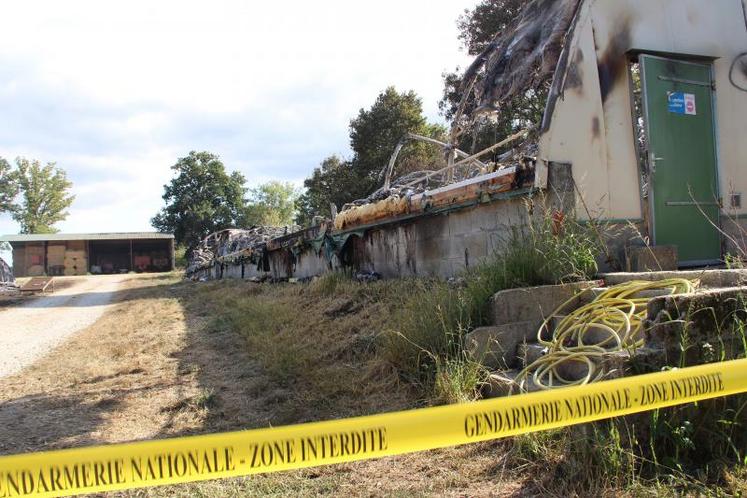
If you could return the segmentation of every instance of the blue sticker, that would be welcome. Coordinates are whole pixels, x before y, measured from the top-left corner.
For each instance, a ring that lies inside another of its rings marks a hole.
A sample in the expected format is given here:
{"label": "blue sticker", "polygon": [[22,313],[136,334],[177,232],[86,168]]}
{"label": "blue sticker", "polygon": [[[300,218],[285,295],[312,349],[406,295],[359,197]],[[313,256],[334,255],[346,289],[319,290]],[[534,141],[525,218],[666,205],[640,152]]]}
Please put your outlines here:
{"label": "blue sticker", "polygon": [[681,92],[668,92],[668,112],[683,115],[695,115],[697,114],[694,94],[688,94]]}
{"label": "blue sticker", "polygon": [[681,114],[685,114],[685,102],[684,93],[680,92],[668,92],[668,111],[671,113]]}

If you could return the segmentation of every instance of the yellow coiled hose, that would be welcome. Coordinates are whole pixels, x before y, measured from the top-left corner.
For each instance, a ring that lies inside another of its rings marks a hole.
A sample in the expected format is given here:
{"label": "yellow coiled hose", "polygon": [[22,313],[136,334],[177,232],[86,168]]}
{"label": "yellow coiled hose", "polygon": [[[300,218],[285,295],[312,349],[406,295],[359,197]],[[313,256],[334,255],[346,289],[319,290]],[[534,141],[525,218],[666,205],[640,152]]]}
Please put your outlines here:
{"label": "yellow coiled hose", "polygon": [[[586,384],[600,379],[604,372],[597,363],[605,357],[623,351],[631,352],[643,345],[643,338],[639,336],[647,313],[647,307],[650,297],[640,296],[641,292],[656,290],[672,295],[693,292],[698,285],[697,281],[675,278],[656,281],[631,281],[611,287],[605,290],[590,303],[582,306],[571,312],[557,324],[549,341],[542,338],[554,316],[560,314],[578,295],[565,302],[548,318],[544,321],[538,333],[538,342],[546,347],[547,353],[527,366],[517,377],[521,390],[530,377],[537,387],[544,389]],[[576,380],[565,379],[559,372],[560,367],[569,362],[585,363],[588,371],[583,378]],[[596,342],[588,337],[591,331],[602,331],[596,334]]]}

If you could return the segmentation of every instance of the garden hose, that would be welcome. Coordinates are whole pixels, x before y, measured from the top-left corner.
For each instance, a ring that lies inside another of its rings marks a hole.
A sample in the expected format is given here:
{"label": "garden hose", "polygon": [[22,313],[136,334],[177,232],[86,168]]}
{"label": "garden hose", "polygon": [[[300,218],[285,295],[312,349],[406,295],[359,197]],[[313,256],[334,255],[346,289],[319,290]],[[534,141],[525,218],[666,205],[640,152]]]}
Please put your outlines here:
{"label": "garden hose", "polygon": [[[553,388],[585,384],[599,380],[605,373],[598,363],[606,358],[623,351],[632,352],[645,344],[641,334],[643,323],[647,316],[647,304],[651,298],[640,295],[645,291],[662,291],[663,295],[690,293],[698,286],[698,282],[677,278],[657,281],[631,281],[605,289],[593,301],[574,310],[560,320],[555,327],[550,340],[543,339],[551,322],[582,294],[592,290],[588,288],[565,302],[549,317],[542,324],[538,332],[538,343],[546,347],[546,354],[530,364],[519,374],[517,381],[522,391],[529,377],[537,387],[544,390]],[[560,371],[562,366],[572,362],[585,364],[587,373],[580,379],[572,380],[565,378]],[[590,337],[590,332],[595,332],[594,337]]]}

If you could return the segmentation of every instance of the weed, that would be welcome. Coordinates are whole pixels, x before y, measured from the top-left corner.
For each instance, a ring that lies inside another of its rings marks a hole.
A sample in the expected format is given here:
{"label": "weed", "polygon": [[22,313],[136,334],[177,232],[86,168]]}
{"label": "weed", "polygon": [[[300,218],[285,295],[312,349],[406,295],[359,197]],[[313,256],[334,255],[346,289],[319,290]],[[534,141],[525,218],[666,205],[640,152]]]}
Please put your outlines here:
{"label": "weed", "polygon": [[[502,252],[497,253],[481,264],[466,271],[463,276],[464,286],[455,288],[441,281],[432,280],[413,283],[410,294],[393,317],[393,327],[382,336],[382,350],[385,358],[393,364],[407,380],[435,394],[436,400],[461,399],[473,399],[477,392],[475,386],[484,380],[484,374],[471,365],[463,347],[464,335],[475,327],[488,324],[490,299],[495,293],[505,289],[588,279],[597,272],[595,256],[599,251],[596,235],[591,229],[572,220],[564,220],[560,225],[547,214],[539,218],[531,217],[526,231],[513,231]],[[465,391],[458,393],[453,391],[461,385]],[[470,382],[460,382],[462,378],[469,378]]]}
{"label": "weed", "polygon": [[202,388],[198,394],[194,399],[194,405],[199,409],[209,409],[215,406],[217,399],[216,395],[214,390],[209,388]]}
{"label": "weed", "polygon": [[347,269],[343,269],[327,273],[314,280],[311,287],[313,291],[323,296],[332,296],[338,293],[343,287],[348,286],[354,283],[351,270]]}
{"label": "weed", "polygon": [[474,400],[479,394],[479,390],[482,385],[487,373],[484,366],[464,355],[463,359],[435,358],[435,364],[436,372],[435,376],[434,391],[435,402],[447,404],[460,403]]}

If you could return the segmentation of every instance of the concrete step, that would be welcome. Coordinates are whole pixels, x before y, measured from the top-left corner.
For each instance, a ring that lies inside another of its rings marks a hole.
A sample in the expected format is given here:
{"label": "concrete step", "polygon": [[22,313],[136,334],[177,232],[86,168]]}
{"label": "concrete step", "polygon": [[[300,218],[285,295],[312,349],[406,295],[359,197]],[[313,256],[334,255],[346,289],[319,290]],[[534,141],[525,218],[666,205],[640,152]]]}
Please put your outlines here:
{"label": "concrete step", "polygon": [[745,303],[747,299],[747,286],[703,289],[691,294],[684,294],[672,296],[664,296],[653,298],[648,304],[647,319],[644,325],[646,346],[673,351],[679,349],[682,333],[687,332],[689,343],[694,345],[706,343],[719,344],[731,336],[740,333],[735,327],[735,319],[746,320]]}
{"label": "concrete step", "polygon": [[[627,352],[622,351],[607,355],[602,358],[597,358],[591,359],[595,366],[594,378],[601,369],[602,373],[602,380],[607,380],[621,377],[625,375],[627,365],[632,356]],[[558,374],[565,379],[571,381],[581,380],[588,375],[588,363],[581,361],[567,361],[558,365],[556,370]]]}
{"label": "concrete step", "polygon": [[609,273],[600,275],[607,285],[610,286],[634,280],[642,280],[651,281],[668,279],[673,278],[682,278],[690,280],[700,280],[702,287],[733,287],[747,285],[747,270],[743,269],[730,270],[722,269],[715,270],[668,271],[654,272],[622,273]]}
{"label": "concrete step", "polygon": [[[595,369],[601,369],[603,373],[599,381],[609,380],[626,376],[657,371],[664,362],[662,349],[640,348],[632,354],[626,351],[613,353],[601,359],[595,359]],[[492,372],[482,390],[483,397],[492,398],[522,393],[518,379],[521,369],[515,369]],[[580,380],[587,375],[588,367],[585,363],[569,361],[559,366],[557,373],[570,382]],[[527,361],[535,354],[535,359],[540,357],[545,353],[539,344],[526,344],[519,347],[527,354]],[[523,392],[533,392],[541,389],[532,381],[531,374],[525,381]]]}
{"label": "concrete step", "polygon": [[489,368],[512,368],[517,365],[517,348],[519,344],[534,340],[536,332],[533,322],[524,321],[489,327],[482,327],[474,330],[465,336],[465,348],[474,361],[479,362]]}
{"label": "concrete step", "polygon": [[[576,295],[582,290],[599,286],[599,281],[588,281],[576,283],[517,289],[510,289],[499,292],[492,297],[490,306],[492,323],[496,325],[528,321],[536,323],[536,327],[548,316],[555,312],[558,307]],[[571,301],[568,309],[574,309],[579,303]]]}

